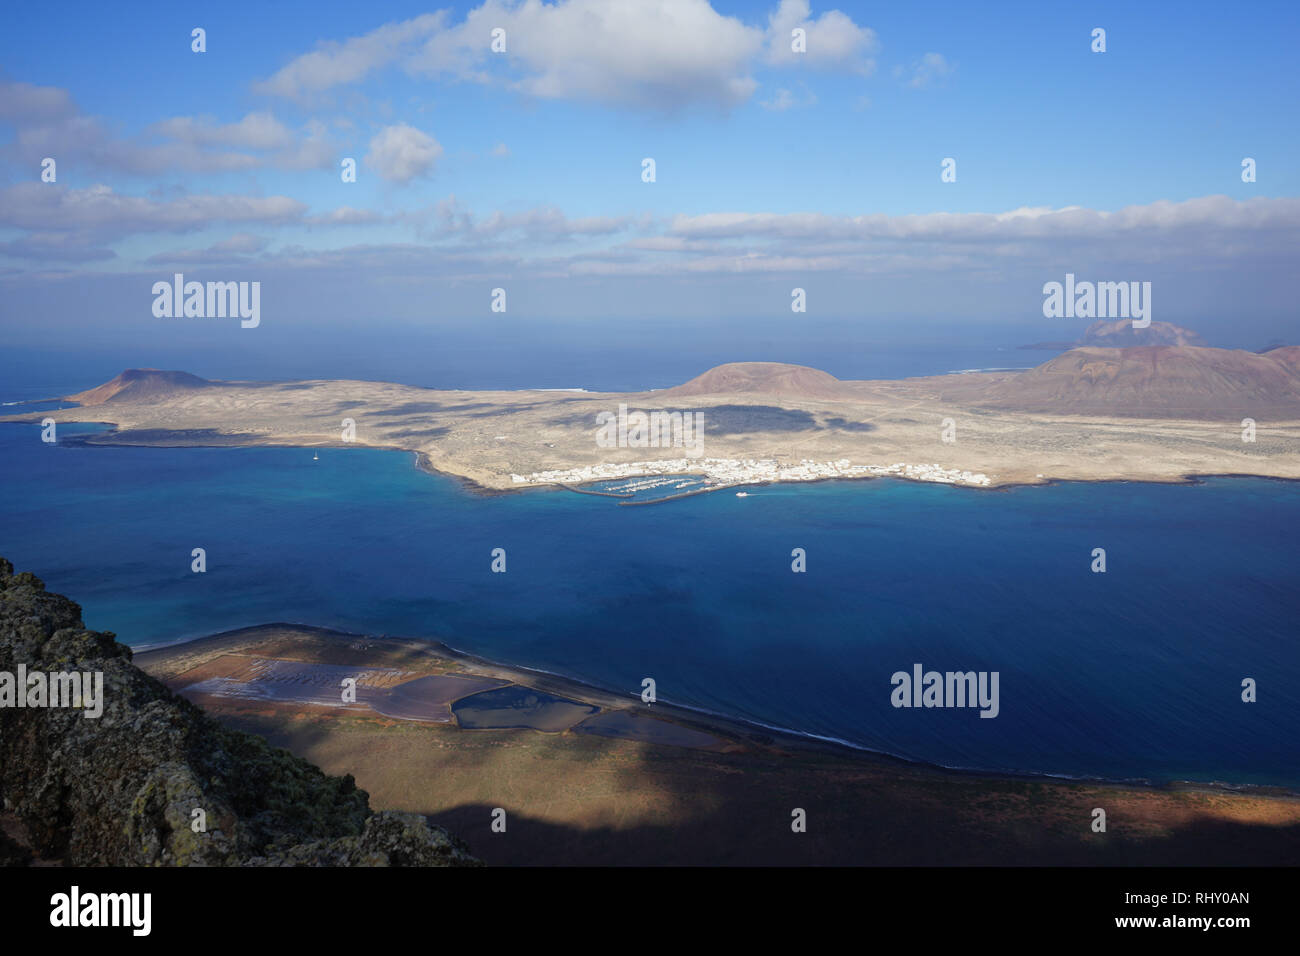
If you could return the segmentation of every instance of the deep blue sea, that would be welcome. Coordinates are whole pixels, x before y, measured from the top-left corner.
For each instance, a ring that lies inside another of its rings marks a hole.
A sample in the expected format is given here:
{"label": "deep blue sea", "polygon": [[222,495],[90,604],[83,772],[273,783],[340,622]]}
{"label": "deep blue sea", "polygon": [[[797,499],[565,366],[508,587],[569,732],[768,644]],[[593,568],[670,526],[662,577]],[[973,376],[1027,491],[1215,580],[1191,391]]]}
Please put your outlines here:
{"label": "deep blue sea", "polygon": [[[0,425],[0,553],[82,604],[86,624],[139,646],[270,621],[292,621],[365,632],[438,638],[466,651],[639,694],[643,677],[655,678],[659,698],[948,766],[1118,778],[1218,780],[1300,786],[1300,484],[1255,479],[1213,479],[1197,485],[1083,484],[987,491],[885,480],[755,488],[747,499],[723,492],[638,509],[554,489],[484,498],[414,468],[413,454],[363,449],[292,449],[87,447],[66,441],[84,428],[62,427],[60,445],[43,445],[35,425]],[[928,669],[999,672],[1000,715],[982,720],[975,709],[894,709],[890,676],[916,663]],[[29,382],[0,383],[3,401],[74,390],[99,381],[33,367]],[[490,573],[491,550],[506,548],[508,572]],[[1107,549],[1107,574],[1089,571],[1095,547]],[[192,548],[207,551],[207,573],[190,572]],[[791,573],[791,549],[807,551],[807,573]],[[1241,702],[1241,680],[1258,683],[1258,703]]]}

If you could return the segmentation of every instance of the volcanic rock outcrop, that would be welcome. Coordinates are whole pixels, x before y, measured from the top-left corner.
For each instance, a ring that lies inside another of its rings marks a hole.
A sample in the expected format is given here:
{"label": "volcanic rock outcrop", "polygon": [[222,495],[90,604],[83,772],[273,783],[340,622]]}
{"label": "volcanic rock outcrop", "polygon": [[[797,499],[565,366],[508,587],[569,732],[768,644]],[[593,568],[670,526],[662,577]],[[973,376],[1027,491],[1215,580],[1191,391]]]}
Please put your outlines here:
{"label": "volcanic rock outcrop", "polygon": [[[30,573],[14,573],[12,563],[0,557],[0,680],[24,667],[27,674],[102,673],[102,714],[92,718],[83,707],[14,706],[13,698],[0,703],[0,794],[7,837],[0,839],[0,862],[21,863],[36,859],[74,865],[394,865],[409,866],[478,865],[459,840],[417,815],[370,811],[367,794],[356,787],[352,776],[334,777],[256,736],[225,728],[131,663],[131,650],[109,633],[86,630],[78,604],[45,590],[42,582]],[[201,810],[206,829],[195,832],[196,811]]]}

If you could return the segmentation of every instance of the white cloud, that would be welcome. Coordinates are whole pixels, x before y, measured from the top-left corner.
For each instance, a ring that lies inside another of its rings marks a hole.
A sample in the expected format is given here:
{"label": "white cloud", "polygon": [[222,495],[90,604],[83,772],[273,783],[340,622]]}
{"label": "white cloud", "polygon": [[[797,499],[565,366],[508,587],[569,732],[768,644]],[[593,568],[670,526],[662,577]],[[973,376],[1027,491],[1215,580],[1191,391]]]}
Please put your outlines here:
{"label": "white cloud", "polygon": [[248,254],[260,251],[267,245],[266,239],[247,233],[237,233],[224,240],[217,242],[210,249],[215,252],[233,254]]}
{"label": "white cloud", "polygon": [[416,178],[429,175],[443,152],[441,145],[432,137],[406,124],[398,124],[383,128],[370,142],[369,150],[364,160],[365,164],[376,171],[384,180],[401,184],[405,184]]}
{"label": "white cloud", "polygon": [[[766,274],[809,272],[901,277],[942,273],[997,280],[1014,274],[1022,284],[1038,273],[1086,272],[1097,263],[1138,273],[1162,267],[1187,276],[1214,269],[1240,271],[1244,262],[1270,268],[1293,265],[1290,250],[1300,244],[1300,199],[1206,197],[1131,206],[1112,211],[1081,208],[1024,207],[992,213],[839,216],[820,213],[722,212],[662,219],[632,215],[571,218],[552,205],[476,215],[453,196],[425,208],[391,213],[345,207],[308,217],[301,203],[282,197],[180,195],[165,199],[118,195],[104,186],[80,190],[26,182],[0,192],[0,226],[25,231],[25,236],[0,244],[0,256],[37,261],[90,262],[114,257],[111,242],[132,234],[201,231],[223,223],[264,233],[271,227],[312,229],[384,224],[379,244],[307,249],[281,240],[272,254],[259,239],[241,231],[205,249],[160,253],[152,261],[233,262],[237,257],[288,269],[311,269],[346,260],[385,275],[480,277],[498,267],[518,276],[644,276]],[[399,230],[408,230],[414,241],[392,240]]]}
{"label": "white cloud", "polygon": [[[808,0],[781,0],[776,10],[771,13],[768,20],[766,60],[769,64],[789,66],[803,64],[822,69],[841,68],[866,75],[874,71],[875,63],[872,57],[880,47],[874,30],[858,26],[850,17],[838,10],[828,11],[813,20]],[[805,30],[805,53],[796,53],[792,48],[792,32],[796,27]]]}
{"label": "white cloud", "polygon": [[154,134],[177,141],[199,146],[212,146],[246,148],[257,150],[284,149],[292,144],[293,136],[287,128],[268,112],[253,112],[234,124],[218,124],[210,117],[177,117],[157,123],[150,129]]}
{"label": "white cloud", "polygon": [[63,231],[82,232],[102,237],[115,237],[148,232],[181,232],[201,229],[220,222],[282,224],[300,221],[306,208],[301,202],[284,196],[260,197],[237,195],[186,195],[166,200],[120,194],[106,186],[98,185],[83,189],[71,189],[49,184],[29,182],[12,186],[0,193],[0,225],[36,231]]}
{"label": "white cloud", "polygon": [[116,253],[102,244],[96,237],[76,233],[56,232],[31,232],[18,239],[0,243],[0,256],[44,263],[54,262],[81,263],[116,258]]}
{"label": "white cloud", "polygon": [[299,56],[266,80],[254,85],[254,91],[294,99],[302,99],[340,85],[358,82],[370,73],[395,61],[412,43],[430,35],[442,26],[446,19],[446,10],[400,22],[386,24],[367,34],[341,42],[325,42],[315,51]]}
{"label": "white cloud", "polygon": [[509,62],[519,70],[512,88],[543,99],[579,99],[669,111],[697,100],[729,108],[748,99],[757,84],[749,74],[751,62],[762,45],[761,32],[737,19],[718,14],[706,0],[626,0],[614,4],[605,0],[561,0],[553,5],[531,0],[516,4],[490,0],[468,14],[461,27],[432,36],[413,68],[435,75],[447,72],[447,64],[459,64],[460,72],[492,55],[487,41],[494,27],[506,29]]}
{"label": "white cloud", "polygon": [[[475,241],[502,237],[546,240],[585,236],[607,235],[625,230],[633,225],[632,217],[587,217],[571,219],[555,206],[543,206],[512,213],[497,211],[484,218],[476,217],[452,195],[435,205],[431,211],[435,226],[431,235],[442,238],[456,236]],[[418,222],[427,217],[420,214],[407,217]]]}
{"label": "white cloud", "polygon": [[320,215],[310,217],[304,221],[310,225],[367,225],[374,224],[384,221],[385,217],[376,211],[343,206]]}
{"label": "white cloud", "polygon": [[815,95],[805,89],[802,98],[796,97],[789,89],[779,88],[770,100],[761,101],[760,105],[766,110],[778,112],[796,108],[812,106],[817,102]]}
{"label": "white cloud", "polygon": [[76,114],[77,109],[67,91],[61,88],[36,86],[28,83],[0,83],[0,120],[19,123],[46,123],[67,118]]}
{"label": "white cloud", "polygon": [[264,250],[268,244],[265,238],[246,233],[237,233],[204,249],[166,250],[150,257],[145,261],[150,264],[194,264],[211,267],[216,265],[246,262],[249,257]]}
{"label": "white cloud", "polygon": [[295,133],[266,111],[252,112],[235,122],[223,124],[211,117],[175,117],[153,124],[141,135],[123,139],[97,118],[82,113],[64,89],[23,84],[0,85],[0,120],[15,127],[12,142],[0,147],[0,155],[29,166],[47,156],[93,169],[148,175],[187,172],[214,173],[247,170],[272,166],[292,169],[323,168],[333,164],[335,151],[327,140],[325,125],[312,121]]}
{"label": "white cloud", "polygon": [[[379,69],[396,65],[410,74],[489,84],[496,83],[537,98],[583,100],[666,112],[698,103],[726,109],[748,101],[758,85],[751,74],[760,63],[776,66],[806,65],[869,73],[877,43],[875,34],[835,9],[813,19],[806,0],[782,0],[769,16],[766,29],[718,13],[707,0],[486,0],[454,25],[441,13],[385,25],[363,36],[328,44],[296,59],[254,89],[260,92],[302,100],[342,85],[359,82]],[[789,50],[789,30],[801,25],[808,34],[808,53],[798,58]],[[490,46],[493,29],[505,29],[506,53],[492,53]]]}
{"label": "white cloud", "polygon": [[793,96],[789,90],[783,88],[777,90],[775,95],[770,101],[763,101],[760,105],[769,110],[776,111],[784,111],[789,109],[796,104]]}
{"label": "white cloud", "polygon": [[1253,199],[1241,201],[1224,196],[1209,196],[1179,202],[1161,201],[1145,205],[1129,206],[1113,212],[1071,207],[1060,208],[1021,208],[1001,213],[937,213],[895,216],[877,214],[851,217],[809,213],[718,213],[674,217],[668,230],[669,235],[696,238],[874,241],[888,239],[917,239],[965,242],[1006,239],[1047,239],[1114,238],[1139,231],[1156,231],[1168,234],[1183,230],[1220,228],[1246,230],[1300,227],[1300,199]]}
{"label": "white cloud", "polygon": [[665,271],[784,271],[791,262],[802,259],[807,270],[878,274],[934,271],[942,267],[970,273],[998,274],[1011,270],[1051,267],[1066,262],[1079,271],[1100,260],[1124,264],[1182,263],[1191,272],[1235,262],[1277,260],[1277,251],[1300,243],[1300,199],[1253,199],[1240,201],[1224,196],[1210,196],[1179,202],[1161,201],[1110,212],[1079,208],[1021,208],[1000,213],[840,216],[818,214],[718,213],[674,218],[665,234],[681,241],[675,261],[657,266]]}
{"label": "white cloud", "polygon": [[[942,81],[951,75],[956,70],[956,63],[951,63],[940,53],[930,52],[925,54],[911,66],[911,76],[906,81],[908,86],[915,89],[926,88]],[[896,67],[895,76],[901,79],[908,72],[901,67]]]}
{"label": "white cloud", "polygon": [[305,124],[300,133],[296,135],[291,145],[274,153],[269,159],[268,164],[290,169],[323,169],[335,167],[338,161],[338,148],[329,135],[326,124],[313,120]]}

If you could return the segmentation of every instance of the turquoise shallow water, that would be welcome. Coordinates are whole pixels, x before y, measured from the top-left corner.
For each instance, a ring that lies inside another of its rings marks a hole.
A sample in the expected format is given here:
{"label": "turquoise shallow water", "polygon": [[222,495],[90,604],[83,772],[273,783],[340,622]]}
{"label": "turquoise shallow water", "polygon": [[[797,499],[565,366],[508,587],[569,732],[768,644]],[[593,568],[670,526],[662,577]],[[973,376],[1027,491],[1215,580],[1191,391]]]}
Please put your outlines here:
{"label": "turquoise shallow water", "polygon": [[[654,677],[660,698],[950,766],[1128,778],[1222,780],[1300,785],[1300,643],[1296,638],[1300,485],[1254,479],[1213,479],[1199,485],[1071,484],[993,492],[891,481],[760,487],[744,500],[723,492],[645,508],[618,508],[611,500],[552,490],[483,498],[444,478],[417,472],[410,454],[360,449],[309,450],[258,448],[105,448],[41,444],[36,425],[0,425],[0,553],[82,603],[87,624],[141,645],[256,623],[287,620],[354,630],[436,638],[485,657],[549,670],[638,695],[643,677]],[[928,669],[1000,672],[1000,715],[982,720],[973,709],[896,709],[890,705],[891,675],[918,662]],[[1107,549],[1108,573],[1089,572],[1093,547]],[[1240,702],[1242,677],[1258,681],[1258,703]],[[808,573],[792,574],[790,551],[807,549]],[[491,574],[491,550],[506,548],[508,572]],[[190,573],[194,547],[207,549],[207,574]]]}

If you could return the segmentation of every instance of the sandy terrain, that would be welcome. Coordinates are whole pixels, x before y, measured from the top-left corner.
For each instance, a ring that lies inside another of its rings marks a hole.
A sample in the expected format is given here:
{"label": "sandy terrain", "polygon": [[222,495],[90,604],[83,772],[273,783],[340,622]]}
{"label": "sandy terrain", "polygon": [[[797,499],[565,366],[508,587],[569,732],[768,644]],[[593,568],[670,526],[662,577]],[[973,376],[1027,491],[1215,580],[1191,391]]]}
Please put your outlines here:
{"label": "sandy terrain", "polygon": [[[503,681],[443,673],[424,674],[420,672],[391,668],[364,668],[237,654],[225,654],[192,667],[172,680],[172,686],[187,697],[201,704],[211,703],[210,698],[234,698],[365,711],[405,720],[452,721],[451,705],[457,700],[504,685]],[[355,681],[351,700],[344,702],[342,689],[345,678]]]}
{"label": "sandy terrain", "polygon": [[[783,465],[845,461],[853,466],[926,465],[987,475],[987,488],[1060,479],[1178,481],[1197,475],[1238,474],[1300,479],[1300,405],[1292,404],[1279,386],[1262,398],[1253,441],[1244,441],[1239,393],[1216,414],[1199,405],[1135,415],[1125,396],[1155,394],[1166,386],[1127,386],[1106,400],[1116,413],[1067,414],[1075,399],[1053,376],[1041,373],[979,373],[879,382],[839,382],[824,373],[798,367],[748,363],[720,367],[679,388],[647,393],[582,393],[539,391],[442,391],[375,382],[317,381],[286,383],[134,383],[130,388],[101,387],[82,397],[97,404],[59,411],[10,416],[8,420],[102,421],[118,427],[95,443],[158,445],[226,444],[320,446],[343,445],[345,419],[355,423],[355,444],[416,451],[421,466],[466,479],[487,490],[526,487],[517,479],[555,470],[666,459],[770,460]],[[700,413],[704,431],[698,451],[677,447],[603,447],[598,441],[601,413],[617,414],[621,404],[631,411]],[[1063,376],[1070,388],[1108,371],[1082,354],[1083,371]],[[1021,411],[1007,406],[1020,389],[1024,401],[1058,411]],[[1192,353],[1238,354],[1213,349],[1190,349]],[[1092,405],[1102,400],[1088,390]]]}
{"label": "sandy terrain", "polygon": [[[533,730],[464,730],[451,723],[396,720],[375,714],[285,701],[209,696],[203,704],[224,723],[258,733],[335,774],[352,773],[377,808],[421,812],[460,835],[480,858],[496,864],[713,864],[1294,865],[1300,862],[1300,797],[1275,791],[1202,787],[1163,788],[981,776],[935,770],[763,732],[744,724],[662,708],[652,717],[635,713],[636,702],[562,680],[463,657],[439,645],[273,625],[136,654],[136,663],[177,687],[211,662],[233,654],[379,671],[458,673],[504,679],[598,706],[619,726],[638,719],[708,737],[724,746],[701,747],[689,736],[670,746],[651,734],[604,736],[583,732],[545,733]],[[794,808],[807,811],[808,832],[795,834],[790,827]],[[1092,811],[1099,806],[1107,811],[1107,832],[1091,831]],[[490,831],[492,809],[507,810],[507,832]]]}
{"label": "sandy terrain", "polygon": [[[716,726],[729,728],[720,735],[701,729],[697,714],[664,704],[655,705],[656,715],[645,713],[638,698],[620,695],[551,675],[485,661],[430,641],[364,637],[297,625],[270,625],[243,629],[181,644],[136,651],[135,663],[203,707],[219,709],[255,704],[285,705],[295,712],[361,712],[402,721],[453,723],[462,730],[526,729],[548,733],[574,730],[586,734],[644,740],[699,749],[726,750],[740,745],[734,740],[752,728],[742,723],[717,719]],[[355,678],[355,703],[342,701],[341,681]]]}

